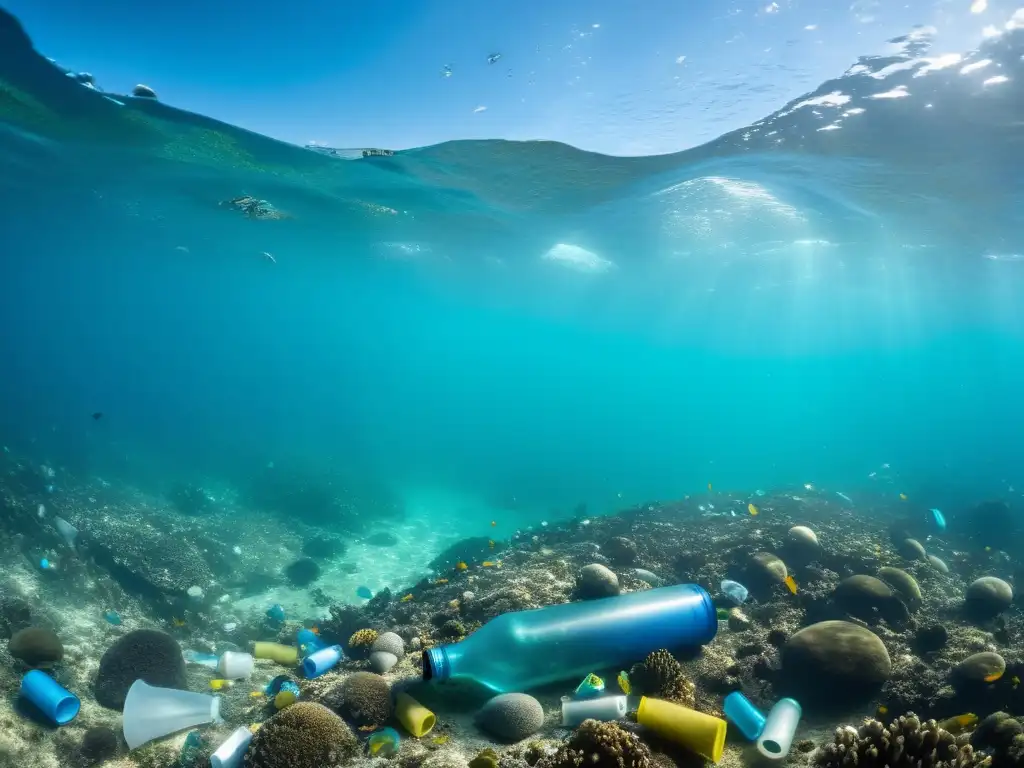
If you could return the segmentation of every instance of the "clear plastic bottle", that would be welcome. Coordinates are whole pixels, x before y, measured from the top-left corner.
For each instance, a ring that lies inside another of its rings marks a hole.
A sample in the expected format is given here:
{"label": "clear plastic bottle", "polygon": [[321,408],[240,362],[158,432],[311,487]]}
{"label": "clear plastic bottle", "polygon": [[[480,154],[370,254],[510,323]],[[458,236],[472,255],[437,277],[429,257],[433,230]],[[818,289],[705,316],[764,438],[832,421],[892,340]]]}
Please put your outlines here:
{"label": "clear plastic bottle", "polygon": [[674,649],[702,645],[714,638],[718,627],[716,611],[709,594],[698,585],[686,584],[659,588],[602,599],[563,604],[499,615],[461,642],[432,648],[423,653],[423,674],[424,680],[471,679],[497,693],[520,691],[639,661],[658,648]]}

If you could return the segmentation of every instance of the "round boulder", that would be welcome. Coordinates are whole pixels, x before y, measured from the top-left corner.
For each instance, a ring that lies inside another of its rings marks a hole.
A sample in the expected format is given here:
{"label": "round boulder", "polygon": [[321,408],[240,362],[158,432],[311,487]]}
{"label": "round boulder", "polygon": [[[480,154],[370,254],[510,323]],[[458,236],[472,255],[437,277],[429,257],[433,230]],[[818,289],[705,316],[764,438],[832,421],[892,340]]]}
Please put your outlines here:
{"label": "round boulder", "polygon": [[948,574],[949,570],[948,565],[940,558],[934,555],[927,555],[926,561],[937,571],[944,574]]}
{"label": "round boulder", "polygon": [[788,538],[792,543],[809,549],[819,547],[819,540],[813,530],[806,526],[797,525],[789,529],[788,534]]}
{"label": "round boulder", "polygon": [[766,552],[760,552],[753,555],[751,559],[751,572],[763,582],[774,584],[780,584],[784,582],[788,575],[787,567],[783,560],[774,554]]}
{"label": "round boulder", "polygon": [[915,539],[911,538],[905,538],[897,543],[897,550],[902,557],[909,560],[925,560],[927,556],[923,545]]}
{"label": "round boulder", "polygon": [[620,536],[614,537],[605,542],[602,548],[602,552],[614,563],[624,565],[632,565],[637,561],[639,554],[637,545],[632,540]]}
{"label": "round boulder", "polygon": [[890,567],[883,567],[878,572],[878,578],[890,586],[904,602],[910,610],[917,610],[922,605],[922,594],[918,583],[915,578],[902,569]]}
{"label": "round boulder", "polygon": [[797,632],[788,639],[782,649],[782,669],[783,681],[801,700],[823,705],[863,701],[875,694],[889,678],[892,668],[890,657],[882,641],[867,628],[845,621],[824,621],[807,627]]}
{"label": "round boulder", "polygon": [[138,98],[156,99],[158,94],[150,87],[144,84],[137,84],[133,89],[131,95]]}
{"label": "round boulder", "polygon": [[1013,591],[1010,585],[1001,579],[987,575],[976,580],[968,587],[965,597],[965,606],[969,614],[980,619],[992,618],[1009,608],[1013,600]]}
{"label": "round boulder", "polygon": [[493,736],[505,742],[514,742],[523,740],[540,730],[544,722],[544,711],[542,706],[534,697],[521,693],[506,693],[490,699],[479,712],[477,721],[481,728]]}
{"label": "round boulder", "polygon": [[864,620],[883,618],[892,623],[904,621],[910,616],[907,609],[890,587],[878,578],[865,575],[855,575],[845,579],[837,585],[833,597],[842,608],[851,615]]}
{"label": "round boulder", "polygon": [[602,564],[590,564],[581,569],[578,585],[579,595],[585,599],[609,597],[618,595],[620,591],[618,579],[615,573]]}
{"label": "round boulder", "polygon": [[1006,663],[1002,656],[993,652],[980,652],[967,657],[954,667],[951,673],[951,681],[955,687],[974,687],[998,681],[1006,671]]}

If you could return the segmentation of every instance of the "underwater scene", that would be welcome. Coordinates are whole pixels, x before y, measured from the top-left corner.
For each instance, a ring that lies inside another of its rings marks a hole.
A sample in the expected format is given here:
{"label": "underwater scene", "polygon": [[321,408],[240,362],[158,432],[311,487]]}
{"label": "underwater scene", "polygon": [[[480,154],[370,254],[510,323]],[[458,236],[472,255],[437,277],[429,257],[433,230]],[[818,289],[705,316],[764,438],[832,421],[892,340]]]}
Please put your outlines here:
{"label": "underwater scene", "polygon": [[[192,3],[150,7],[153,22],[114,66],[107,43],[125,6],[11,1],[0,18],[0,768],[689,768],[706,764],[814,768],[1024,768],[1024,613],[1017,598],[1024,572],[1024,12],[1009,2],[692,3],[690,55],[649,43],[676,89],[615,73],[640,51],[607,43],[602,74],[622,96],[614,110],[585,78],[620,22],[655,36],[662,19],[612,2],[536,4],[432,4],[438,66],[421,74],[419,52],[380,75],[355,67],[346,77],[384,83],[407,65],[409,110],[398,118],[350,117],[356,147],[297,133],[322,109],[344,123],[345,101],[216,104],[214,85],[246,81],[245,63],[199,75],[108,87],[89,55],[117,74],[156,66],[159,28],[207,11]],[[565,46],[505,40],[494,29],[513,19],[550,29],[576,18]],[[543,123],[527,95],[558,56],[575,57]],[[506,15],[462,60],[443,47],[502,6]],[[715,85],[697,62],[700,39],[739,63]],[[280,33],[337,22],[282,9]],[[183,70],[209,64],[198,38],[178,42]],[[465,91],[490,76],[493,100]],[[183,83],[195,88],[187,109],[174,103]],[[251,18],[228,48],[243,52]],[[304,95],[327,92],[327,79],[302,86]],[[367,26],[377,9],[345,10]],[[255,68],[288,68],[284,52]],[[436,116],[461,98],[458,121]],[[655,104],[632,123],[623,113]]]}

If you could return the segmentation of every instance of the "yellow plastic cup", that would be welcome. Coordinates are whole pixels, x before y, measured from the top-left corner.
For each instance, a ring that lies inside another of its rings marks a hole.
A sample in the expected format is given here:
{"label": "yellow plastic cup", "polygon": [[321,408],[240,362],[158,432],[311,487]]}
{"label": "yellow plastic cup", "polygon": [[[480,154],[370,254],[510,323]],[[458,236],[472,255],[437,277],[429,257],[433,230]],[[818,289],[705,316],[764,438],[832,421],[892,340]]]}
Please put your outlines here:
{"label": "yellow plastic cup", "polygon": [[723,753],[727,724],[724,720],[666,701],[644,697],[640,701],[637,713],[637,722],[667,739],[680,744],[715,763],[720,761]]}
{"label": "yellow plastic cup", "polygon": [[398,694],[396,701],[396,717],[404,728],[415,737],[419,738],[424,736],[431,731],[436,722],[436,715],[407,694],[403,692]]}
{"label": "yellow plastic cup", "polygon": [[254,642],[252,655],[256,658],[272,660],[280,664],[287,666],[292,666],[298,664],[298,648],[270,642]]}

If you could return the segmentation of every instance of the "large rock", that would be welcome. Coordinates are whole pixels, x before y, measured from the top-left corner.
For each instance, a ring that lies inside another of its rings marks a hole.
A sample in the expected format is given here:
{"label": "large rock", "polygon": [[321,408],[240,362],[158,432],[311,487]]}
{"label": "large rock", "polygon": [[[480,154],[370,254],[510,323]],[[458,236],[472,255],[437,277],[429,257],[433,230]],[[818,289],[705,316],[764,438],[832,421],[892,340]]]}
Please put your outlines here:
{"label": "large rock", "polygon": [[996,577],[986,576],[976,580],[968,587],[965,597],[965,606],[969,614],[976,618],[983,619],[991,618],[1008,609],[1013,600],[1013,590],[1008,583]]}
{"label": "large rock", "polygon": [[822,705],[830,703],[839,706],[868,699],[889,679],[892,668],[890,657],[882,641],[871,631],[859,625],[844,621],[825,621],[804,628],[789,638],[782,650],[782,673],[784,686],[792,690],[800,701]]}
{"label": "large rock", "polygon": [[901,623],[910,617],[907,608],[887,584],[875,577],[864,575],[855,575],[843,580],[835,589],[834,598],[841,607],[852,616],[869,621],[880,617],[891,623]]}
{"label": "large rock", "polygon": [[123,519],[110,516],[99,516],[76,523],[82,532],[81,539],[98,565],[103,567],[129,591],[151,598],[170,598],[184,596],[189,588],[197,585],[204,588],[214,579],[207,557],[186,537],[161,531],[136,519]]}
{"label": "large rock", "polygon": [[913,576],[901,569],[890,567],[882,567],[878,572],[878,577],[892,588],[912,612],[916,610],[922,605],[922,595],[919,584]]}
{"label": "large rock", "polygon": [[617,575],[603,564],[590,564],[581,569],[578,584],[578,590],[579,596],[585,599],[590,599],[614,596],[619,594],[620,588]]}

